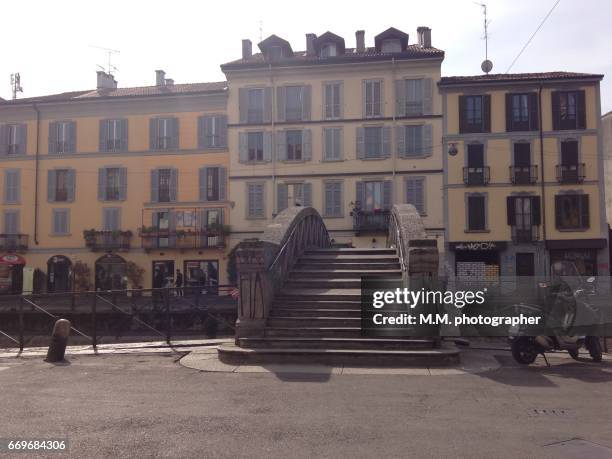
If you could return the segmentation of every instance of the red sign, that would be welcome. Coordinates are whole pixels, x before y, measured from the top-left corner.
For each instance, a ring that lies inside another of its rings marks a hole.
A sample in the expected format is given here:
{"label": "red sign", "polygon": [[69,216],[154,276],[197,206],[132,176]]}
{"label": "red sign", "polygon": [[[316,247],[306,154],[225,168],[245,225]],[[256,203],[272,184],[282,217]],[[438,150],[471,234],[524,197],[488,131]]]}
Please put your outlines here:
{"label": "red sign", "polygon": [[22,257],[18,255],[11,254],[7,254],[0,257],[0,263],[4,264],[17,265],[25,265],[26,263],[25,259]]}

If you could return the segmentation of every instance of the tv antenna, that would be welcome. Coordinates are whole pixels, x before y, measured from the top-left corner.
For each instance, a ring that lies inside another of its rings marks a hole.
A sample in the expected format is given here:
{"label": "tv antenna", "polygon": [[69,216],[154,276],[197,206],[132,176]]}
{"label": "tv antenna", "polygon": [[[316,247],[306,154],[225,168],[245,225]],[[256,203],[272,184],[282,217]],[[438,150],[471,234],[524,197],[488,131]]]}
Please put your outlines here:
{"label": "tv antenna", "polygon": [[97,66],[108,74],[112,74],[117,71],[118,71],[117,67],[112,65],[112,58],[113,54],[118,54],[121,52],[118,50],[116,50],[99,46],[89,45],[89,47],[94,48],[105,51],[107,54],[107,67],[105,68],[100,65]]}
{"label": "tv antenna", "polygon": [[259,39],[260,43],[263,39],[263,22],[264,21],[260,20],[258,21]]}
{"label": "tv antenna", "polygon": [[488,26],[490,23],[487,18],[487,6],[485,3],[473,2],[477,5],[481,6],[483,11],[484,21],[484,29],[485,51],[485,60],[481,63],[481,68],[487,75],[491,71],[493,67],[493,63],[488,58]]}
{"label": "tv antenna", "polygon": [[10,75],[12,92],[12,99],[15,100],[17,99],[17,93],[19,92],[23,92],[23,89],[20,82],[20,73],[15,73]]}

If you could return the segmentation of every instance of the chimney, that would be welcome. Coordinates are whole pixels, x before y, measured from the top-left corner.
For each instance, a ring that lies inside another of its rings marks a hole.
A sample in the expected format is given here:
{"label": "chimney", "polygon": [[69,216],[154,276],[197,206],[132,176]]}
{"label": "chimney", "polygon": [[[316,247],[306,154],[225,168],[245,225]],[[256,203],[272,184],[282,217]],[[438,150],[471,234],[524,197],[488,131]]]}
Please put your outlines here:
{"label": "chimney", "polygon": [[112,74],[108,74],[103,71],[97,71],[97,90],[104,89],[117,89],[117,83],[114,78]]}
{"label": "chimney", "polygon": [[419,46],[423,48],[430,48],[432,47],[431,38],[431,29],[427,27],[422,26],[417,28],[418,42]]}
{"label": "chimney", "polygon": [[157,70],[155,71],[156,75],[156,86],[164,86],[165,84],[165,71],[163,70]]}
{"label": "chimney", "polygon": [[174,80],[169,78],[170,79],[165,79],[165,84],[166,86],[170,86],[174,85]]}
{"label": "chimney", "polygon": [[316,34],[311,33],[307,33],[309,34],[306,34],[306,52],[308,56],[312,56],[315,55],[314,41],[317,37]]}
{"label": "chimney", "polygon": [[365,31],[363,30],[359,30],[355,32],[356,40],[356,52],[360,53],[365,52]]}
{"label": "chimney", "polygon": [[242,42],[242,58],[245,59],[249,59],[252,55],[252,43],[250,39],[243,39]]}

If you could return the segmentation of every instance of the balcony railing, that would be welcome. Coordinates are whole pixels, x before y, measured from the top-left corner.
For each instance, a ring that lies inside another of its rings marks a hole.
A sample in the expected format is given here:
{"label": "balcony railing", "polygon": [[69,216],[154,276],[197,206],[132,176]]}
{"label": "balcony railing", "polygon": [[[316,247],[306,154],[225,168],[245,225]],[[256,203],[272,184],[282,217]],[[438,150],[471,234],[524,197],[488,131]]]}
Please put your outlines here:
{"label": "balcony railing", "polygon": [[356,235],[359,235],[363,233],[367,233],[388,232],[390,214],[390,210],[377,210],[373,211],[355,210],[352,212],[353,220],[353,229]]}
{"label": "balcony railing", "polygon": [[24,234],[0,234],[0,250],[5,251],[26,251],[28,248],[28,235]]}
{"label": "balcony railing", "polygon": [[568,165],[561,164],[556,166],[556,171],[557,179],[559,183],[567,183],[571,184],[582,183],[585,178],[585,163],[578,163],[574,164]]}
{"label": "balcony railing", "polygon": [[213,248],[224,248],[227,231],[223,228],[211,228],[198,230],[172,231],[153,228],[141,228],[140,233],[143,249],[147,250],[158,249],[177,249],[181,250]]}
{"label": "balcony railing", "polygon": [[537,182],[537,166],[534,165],[530,166],[510,166],[510,182],[516,185],[520,185],[533,184]]}
{"label": "balcony railing", "polygon": [[130,249],[130,242],[132,235],[132,231],[109,231],[87,230],[84,232],[85,246],[93,251],[108,251],[117,250],[126,251]]}
{"label": "balcony railing", "polygon": [[539,239],[539,226],[524,227],[512,226],[512,240],[515,242],[533,242]]}
{"label": "balcony railing", "polygon": [[487,185],[490,180],[490,167],[487,166],[483,167],[463,167],[463,179],[465,184],[469,186],[480,186]]}

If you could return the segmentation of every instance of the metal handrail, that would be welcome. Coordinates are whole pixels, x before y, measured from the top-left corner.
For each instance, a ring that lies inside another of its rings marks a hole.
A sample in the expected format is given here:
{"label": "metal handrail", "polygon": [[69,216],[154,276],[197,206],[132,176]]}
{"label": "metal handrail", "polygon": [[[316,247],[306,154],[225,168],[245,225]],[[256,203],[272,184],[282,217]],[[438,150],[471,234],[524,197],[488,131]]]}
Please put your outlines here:
{"label": "metal handrail", "polygon": [[404,255],[403,240],[401,234],[399,222],[396,215],[391,211],[390,215],[393,220],[393,223],[395,227],[396,235],[396,241],[399,252],[400,264],[402,271],[407,271],[407,267],[405,263]]}
{"label": "metal handrail", "polygon": [[292,237],[299,225],[296,224],[292,229],[287,239],[283,245],[279,250],[275,258],[268,268],[268,271],[271,271],[284,252],[289,243],[292,239]]}

